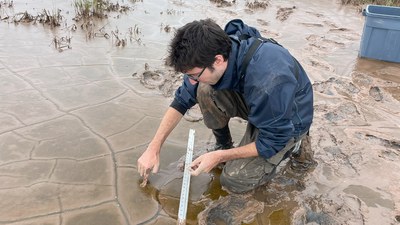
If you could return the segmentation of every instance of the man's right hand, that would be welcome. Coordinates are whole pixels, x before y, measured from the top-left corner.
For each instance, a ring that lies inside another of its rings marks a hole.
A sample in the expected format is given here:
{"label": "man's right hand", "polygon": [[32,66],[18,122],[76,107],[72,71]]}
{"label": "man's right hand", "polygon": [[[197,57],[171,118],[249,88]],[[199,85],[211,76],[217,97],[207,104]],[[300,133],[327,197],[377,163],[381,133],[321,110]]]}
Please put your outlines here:
{"label": "man's right hand", "polygon": [[137,161],[137,166],[139,174],[146,179],[151,171],[154,173],[157,173],[159,169],[159,148],[154,147],[150,144],[146,150]]}
{"label": "man's right hand", "polygon": [[173,108],[169,107],[163,118],[157,131],[153,139],[150,143],[146,150],[140,157],[137,162],[137,166],[139,174],[146,180],[150,172],[157,173],[159,169],[160,158],[159,160],[161,147],[164,142],[173,129],[174,129],[183,116],[180,112]]}

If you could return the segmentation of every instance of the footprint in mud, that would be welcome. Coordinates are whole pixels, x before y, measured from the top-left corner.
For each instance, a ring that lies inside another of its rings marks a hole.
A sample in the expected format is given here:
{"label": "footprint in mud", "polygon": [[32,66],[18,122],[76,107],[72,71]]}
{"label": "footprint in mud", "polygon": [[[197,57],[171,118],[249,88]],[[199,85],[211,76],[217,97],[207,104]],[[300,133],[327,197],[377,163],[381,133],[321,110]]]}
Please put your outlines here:
{"label": "footprint in mud", "polygon": [[296,9],[296,6],[292,6],[294,7],[289,7],[279,8],[277,12],[276,19],[277,19],[283,22],[283,21],[287,20],[290,15],[294,12],[294,9]]}
{"label": "footprint in mud", "polygon": [[383,152],[382,150],[378,156],[381,158],[383,158],[390,161],[397,162],[399,161],[399,157],[400,157],[399,153],[396,152],[391,150],[383,150]]}
{"label": "footprint in mud", "polygon": [[360,89],[351,82],[342,80],[332,77],[328,79],[328,80],[320,82],[315,82],[313,85],[313,89],[321,93],[329,95],[333,95],[337,94],[345,96],[352,98],[356,94],[360,92]]}
{"label": "footprint in mud", "polygon": [[329,196],[324,196],[332,193],[328,193],[321,196],[312,196],[306,199],[296,212],[295,211],[293,215],[292,224],[318,224],[325,225],[348,224],[360,224],[359,221],[363,221],[362,209],[360,208],[362,207],[357,199],[353,197],[340,195],[336,196],[334,200],[331,200]]}
{"label": "footprint in mud", "polygon": [[146,71],[142,74],[142,78],[140,79],[140,83],[144,85],[146,88],[153,89],[157,88],[163,85],[165,81],[163,75],[154,71]]}
{"label": "footprint in mud", "polygon": [[269,24],[269,22],[261,19],[257,19],[257,23],[258,23],[262,26],[268,26]]}
{"label": "footprint in mud", "polygon": [[375,101],[381,101],[383,100],[383,96],[381,91],[379,87],[375,86],[371,87],[369,91],[369,95],[374,98]]}
{"label": "footprint in mud", "polygon": [[332,66],[328,63],[320,59],[317,59],[310,57],[308,59],[310,63],[310,64],[313,68],[317,68],[321,69],[325,71],[334,72],[334,70],[333,66]]}
{"label": "footprint in mud", "polygon": [[271,31],[273,30],[265,29],[261,29],[260,32],[263,37],[273,38],[277,38],[281,36],[281,34],[277,32]]}
{"label": "footprint in mud", "polygon": [[345,46],[345,44],[344,43],[333,40],[328,39],[322,36],[314,35],[310,35],[305,39],[309,41],[309,45],[318,49],[322,50],[326,52],[331,52],[336,48],[344,48]]}
{"label": "footprint in mud", "polygon": [[352,78],[352,79],[355,85],[357,85],[361,87],[369,87],[374,81],[370,76],[364,73],[360,73],[360,72],[355,71],[351,74]]}
{"label": "footprint in mud", "polygon": [[165,97],[170,97],[174,94],[176,89],[181,85],[183,79],[183,75],[174,71],[169,69],[151,70],[149,65],[146,62],[144,71],[134,73],[132,76],[138,78],[143,86],[149,89],[156,89],[160,91]]}
{"label": "footprint in mud", "polygon": [[[280,33],[276,32],[271,30],[271,28],[263,29],[263,28],[259,30],[262,35],[262,36],[270,38],[276,38],[280,36]],[[262,27],[266,27],[269,26],[269,21],[266,21],[262,19],[257,19],[257,21]]]}
{"label": "footprint in mud", "polygon": [[333,123],[340,124],[342,125],[347,122],[359,124],[360,122],[365,124],[366,120],[365,119],[359,111],[357,107],[354,103],[350,102],[340,104],[337,108],[332,108],[330,112],[326,113],[324,116],[327,120]]}
{"label": "footprint in mud", "polygon": [[364,186],[360,185],[350,185],[342,191],[345,193],[350,194],[356,196],[368,206],[371,207],[378,207],[378,205],[389,209],[394,209],[395,204],[394,204],[393,200],[386,198],[385,198],[378,192],[374,190]]}
{"label": "footprint in mud", "polygon": [[253,221],[255,217],[258,213],[262,213],[264,208],[264,204],[256,200],[250,195],[238,195],[232,194],[227,196],[223,197],[214,202],[198,215],[199,225],[221,224],[234,225],[239,225],[243,223],[249,223]]}

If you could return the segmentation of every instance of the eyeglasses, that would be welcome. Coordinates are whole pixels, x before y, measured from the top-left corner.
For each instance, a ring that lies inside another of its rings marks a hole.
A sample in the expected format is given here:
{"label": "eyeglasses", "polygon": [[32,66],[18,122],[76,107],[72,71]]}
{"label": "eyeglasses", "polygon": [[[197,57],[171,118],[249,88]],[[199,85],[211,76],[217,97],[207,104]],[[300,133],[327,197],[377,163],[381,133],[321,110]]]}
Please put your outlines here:
{"label": "eyeglasses", "polygon": [[196,75],[194,74],[186,74],[189,78],[190,79],[194,80],[194,81],[198,82],[200,77],[203,73],[205,71],[206,67],[204,67],[201,71],[201,72]]}

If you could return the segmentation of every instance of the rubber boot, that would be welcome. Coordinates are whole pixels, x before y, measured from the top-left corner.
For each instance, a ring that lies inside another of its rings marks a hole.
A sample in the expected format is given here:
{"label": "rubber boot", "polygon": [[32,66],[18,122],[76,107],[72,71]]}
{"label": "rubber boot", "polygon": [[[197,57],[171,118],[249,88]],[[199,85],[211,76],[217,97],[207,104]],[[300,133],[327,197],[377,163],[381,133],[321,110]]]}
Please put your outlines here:
{"label": "rubber boot", "polygon": [[296,152],[292,153],[290,162],[290,166],[293,171],[307,171],[307,170],[315,167],[317,163],[314,159],[313,155],[314,155],[312,150],[311,147],[311,139],[309,135],[306,135],[303,139],[301,143],[300,149]]}
{"label": "rubber boot", "polygon": [[212,130],[213,133],[216,139],[216,143],[213,149],[211,149],[211,151],[216,150],[228,149],[233,148],[233,144],[231,135],[228,124],[226,126],[220,129],[216,129]]}

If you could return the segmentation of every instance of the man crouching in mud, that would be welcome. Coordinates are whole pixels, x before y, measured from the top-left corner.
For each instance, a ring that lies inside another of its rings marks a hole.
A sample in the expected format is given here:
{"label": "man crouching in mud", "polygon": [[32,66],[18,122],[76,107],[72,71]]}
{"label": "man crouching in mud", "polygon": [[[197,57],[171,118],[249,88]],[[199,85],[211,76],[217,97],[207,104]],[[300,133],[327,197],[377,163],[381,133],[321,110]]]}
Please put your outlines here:
{"label": "man crouching in mud", "polygon": [[[313,95],[312,86],[306,73],[296,59],[284,48],[272,39],[263,39],[258,30],[245,24],[239,19],[230,21],[223,31],[212,19],[205,19],[191,22],[178,29],[169,47],[169,55],[166,62],[177,71],[185,74],[183,83],[177,90],[173,101],[165,114],[155,135],[148,147],[138,160],[138,170],[141,176],[147,177],[150,172],[157,173],[159,166],[159,158],[161,146],[189,108],[198,103],[202,112],[205,125],[211,129],[216,139],[215,148],[200,156],[192,162],[192,175],[196,176],[203,172],[209,172],[220,163],[225,163],[220,179],[222,186],[233,193],[242,193],[250,191],[272,179],[275,170],[280,162],[292,154],[302,157],[299,152],[293,153],[294,146],[304,138],[308,138],[308,134],[313,118]],[[238,146],[234,148],[228,124],[231,117],[240,117],[248,121],[247,127],[243,138]]]}

